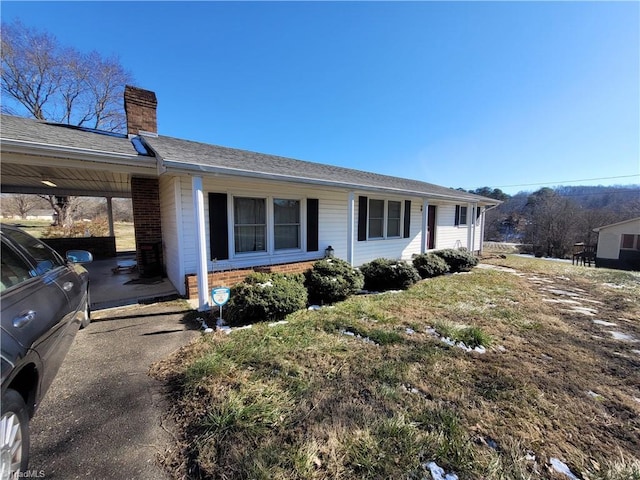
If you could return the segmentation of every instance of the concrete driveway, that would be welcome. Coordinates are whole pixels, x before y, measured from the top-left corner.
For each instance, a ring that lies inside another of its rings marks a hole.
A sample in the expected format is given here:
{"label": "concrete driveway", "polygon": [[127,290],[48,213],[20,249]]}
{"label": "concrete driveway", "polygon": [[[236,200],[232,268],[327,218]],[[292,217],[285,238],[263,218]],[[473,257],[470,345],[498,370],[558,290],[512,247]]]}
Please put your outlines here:
{"label": "concrete driveway", "polygon": [[200,333],[182,321],[189,308],[185,302],[177,301],[97,311],[92,314],[93,323],[79,332],[56,378],[32,422],[30,470],[47,479],[162,479],[168,477],[157,464],[157,453],[165,451],[172,439],[162,418],[167,404],[162,384],[147,375],[149,366],[197,337]]}

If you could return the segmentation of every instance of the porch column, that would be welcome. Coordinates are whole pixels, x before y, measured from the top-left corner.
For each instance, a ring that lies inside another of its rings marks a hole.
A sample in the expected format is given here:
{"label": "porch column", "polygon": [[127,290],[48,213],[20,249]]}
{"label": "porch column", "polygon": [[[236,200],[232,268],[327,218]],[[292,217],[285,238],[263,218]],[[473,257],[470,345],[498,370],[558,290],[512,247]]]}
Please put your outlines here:
{"label": "porch column", "polygon": [[347,260],[353,267],[354,257],[354,239],[355,217],[355,194],[352,190],[348,195],[347,230]]}
{"label": "porch column", "polygon": [[427,199],[423,199],[422,208],[422,238],[420,248],[421,254],[425,254],[428,248],[429,234],[428,227],[428,208],[429,204]]}
{"label": "porch column", "polygon": [[481,210],[480,217],[480,235],[479,252],[482,253],[483,251],[484,234],[485,230],[485,223],[486,207],[480,207],[480,212]]}
{"label": "porch column", "polygon": [[192,179],[192,184],[195,224],[196,228],[196,252],[197,274],[198,298],[198,311],[204,311],[210,309],[209,300],[209,293],[206,242],[204,206],[204,199],[202,177],[194,176]]}
{"label": "porch column", "polygon": [[108,224],[109,228],[109,236],[115,236],[114,221],[113,216],[113,212],[112,197],[106,197],[107,205]]}
{"label": "porch column", "polygon": [[473,244],[473,227],[474,219],[473,204],[468,202],[467,207],[467,250],[471,252]]}

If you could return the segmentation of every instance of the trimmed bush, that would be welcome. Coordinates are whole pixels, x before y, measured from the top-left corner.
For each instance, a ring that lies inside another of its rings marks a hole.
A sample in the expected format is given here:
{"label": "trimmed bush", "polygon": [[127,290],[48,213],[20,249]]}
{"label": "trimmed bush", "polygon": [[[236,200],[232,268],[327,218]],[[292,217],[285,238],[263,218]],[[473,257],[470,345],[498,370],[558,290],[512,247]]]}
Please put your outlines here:
{"label": "trimmed bush", "polygon": [[306,307],[307,301],[307,292],[303,283],[303,278],[302,274],[288,275],[273,273],[251,273],[243,283],[238,284],[231,288],[230,300],[227,304],[225,319],[231,326],[243,325],[261,321],[281,320],[289,314]]}
{"label": "trimmed bush", "polygon": [[474,255],[466,250],[448,249],[438,250],[433,252],[433,254],[438,256],[444,260],[449,267],[450,272],[455,273],[465,271],[469,271],[480,262],[478,258]]}
{"label": "trimmed bush", "polygon": [[360,268],[364,276],[364,289],[372,291],[399,290],[403,290],[408,288],[420,280],[420,275],[413,265],[404,261],[380,258],[366,264]]}
{"label": "trimmed bush", "polygon": [[305,285],[308,291],[309,298],[309,302],[322,304],[327,303],[333,303],[344,300],[362,289],[364,284],[364,276],[360,271],[354,268],[347,262],[343,260],[334,258],[320,260],[314,263],[313,267],[305,273]]}
{"label": "trimmed bush", "polygon": [[425,254],[417,255],[413,260],[413,265],[423,279],[430,278],[445,274],[449,271],[449,266],[444,259],[432,253],[427,253]]}

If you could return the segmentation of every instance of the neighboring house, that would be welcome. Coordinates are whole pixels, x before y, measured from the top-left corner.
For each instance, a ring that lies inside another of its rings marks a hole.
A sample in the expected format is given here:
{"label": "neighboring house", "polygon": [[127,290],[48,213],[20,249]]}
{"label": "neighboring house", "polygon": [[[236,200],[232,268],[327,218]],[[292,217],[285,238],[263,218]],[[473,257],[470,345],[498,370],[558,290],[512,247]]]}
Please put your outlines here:
{"label": "neighboring house", "polygon": [[144,275],[161,259],[162,269],[181,295],[199,298],[200,309],[208,308],[210,287],[238,282],[253,268],[281,271],[304,271],[331,246],[334,255],[357,266],[380,257],[410,260],[413,256],[430,250],[463,247],[476,252],[482,249],[485,209],[499,201],[423,182],[167,137],[157,134],[155,93],[127,86],[125,93],[128,135],[120,135],[2,115],[1,143],[3,158],[2,191],[20,193],[43,193],[45,179],[57,186],[46,191],[60,195],[94,195],[132,198],[139,268]]}
{"label": "neighboring house", "polygon": [[598,239],[596,257],[596,266],[599,267],[640,271],[640,217],[636,218],[601,227],[593,229],[598,233]]}

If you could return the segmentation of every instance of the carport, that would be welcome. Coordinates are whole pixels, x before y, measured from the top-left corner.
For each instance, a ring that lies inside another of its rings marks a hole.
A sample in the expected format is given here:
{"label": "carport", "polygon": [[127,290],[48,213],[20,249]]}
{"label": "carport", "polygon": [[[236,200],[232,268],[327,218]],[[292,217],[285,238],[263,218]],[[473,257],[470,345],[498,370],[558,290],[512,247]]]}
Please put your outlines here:
{"label": "carport", "polygon": [[[105,197],[107,201],[110,236],[114,235],[112,208],[112,198],[132,198],[136,245],[137,276],[162,276],[160,272],[147,270],[150,251],[162,260],[162,238],[158,192],[158,171],[155,157],[143,147],[136,136],[143,126],[128,122],[128,134],[116,134],[80,127],[51,123],[44,121],[36,122],[18,117],[3,115],[0,130],[0,149],[2,157],[2,174],[0,178],[0,188],[3,193],[36,194],[58,196]],[[155,97],[137,97],[138,89],[129,89],[126,102],[154,108]],[[134,289],[129,282],[127,292],[114,288],[116,280],[110,282],[110,291],[114,299],[131,299]],[[116,268],[117,257],[107,267],[96,262],[90,269],[95,271]],[[169,281],[164,278],[164,282],[175,292]],[[104,298],[103,303],[113,302]],[[149,292],[142,292],[145,298]]]}

